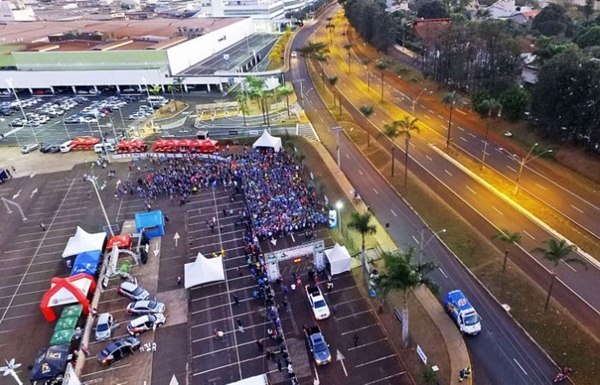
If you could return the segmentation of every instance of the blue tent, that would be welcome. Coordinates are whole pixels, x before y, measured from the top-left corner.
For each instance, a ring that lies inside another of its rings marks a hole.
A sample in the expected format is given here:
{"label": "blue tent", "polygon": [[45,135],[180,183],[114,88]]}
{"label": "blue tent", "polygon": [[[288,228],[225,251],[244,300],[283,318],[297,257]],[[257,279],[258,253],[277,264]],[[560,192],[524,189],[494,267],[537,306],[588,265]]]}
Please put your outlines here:
{"label": "blue tent", "polygon": [[74,262],[73,267],[71,271],[71,276],[82,273],[87,274],[93,277],[96,277],[96,273],[101,263],[101,253],[100,249],[95,251],[89,251],[78,254]]}
{"label": "blue tent", "polygon": [[135,219],[137,232],[144,230],[144,234],[149,238],[164,236],[164,217],[162,211],[158,210],[154,211],[141,213],[135,213]]}

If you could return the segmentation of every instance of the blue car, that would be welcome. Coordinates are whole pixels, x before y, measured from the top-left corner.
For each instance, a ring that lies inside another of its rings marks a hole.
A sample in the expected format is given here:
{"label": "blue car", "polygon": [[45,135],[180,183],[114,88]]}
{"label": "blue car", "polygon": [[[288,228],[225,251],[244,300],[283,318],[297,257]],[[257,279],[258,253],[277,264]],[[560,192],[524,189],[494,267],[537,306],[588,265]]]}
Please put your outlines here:
{"label": "blue car", "polygon": [[102,350],[96,357],[99,363],[103,365],[110,365],[115,362],[131,354],[140,347],[140,341],[133,337],[127,337],[112,343]]}

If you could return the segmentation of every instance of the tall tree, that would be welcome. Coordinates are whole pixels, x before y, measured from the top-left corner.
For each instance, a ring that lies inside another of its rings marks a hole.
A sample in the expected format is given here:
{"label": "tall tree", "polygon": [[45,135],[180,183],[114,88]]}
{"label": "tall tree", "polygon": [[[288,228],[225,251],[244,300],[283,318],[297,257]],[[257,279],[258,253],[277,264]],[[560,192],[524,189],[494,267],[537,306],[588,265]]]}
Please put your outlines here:
{"label": "tall tree", "polygon": [[531,28],[546,36],[571,36],[573,28],[573,23],[568,15],[565,7],[558,4],[550,3],[540,11],[540,12],[535,18],[532,23]]}
{"label": "tall tree", "polygon": [[403,120],[398,121],[398,133],[405,136],[405,166],[404,185],[407,186],[408,180],[408,171],[409,153],[409,149],[411,136],[411,132],[414,131],[418,132],[419,128],[415,123],[419,120],[416,118],[411,118],[407,115],[405,115]]}
{"label": "tall tree", "polygon": [[178,107],[177,103],[175,99],[174,93],[178,91],[179,91],[178,85],[170,84],[167,86],[167,90],[170,92],[175,105],[176,111],[178,111]]}
{"label": "tall tree", "polygon": [[409,345],[409,318],[408,301],[412,293],[417,289],[423,286],[429,288],[432,292],[436,293],[438,288],[434,281],[426,275],[435,269],[434,262],[416,263],[411,262],[414,256],[414,247],[411,246],[405,253],[395,252],[397,253],[384,252],[383,257],[385,268],[385,272],[381,274],[376,285],[377,288],[383,287],[388,292],[396,290],[402,291],[403,295],[402,322],[402,334],[403,348],[406,349]]}
{"label": "tall tree", "polygon": [[384,79],[385,71],[388,67],[388,64],[385,62],[380,60],[375,64],[376,69],[380,71],[381,83],[381,100],[383,103],[384,99]]}
{"label": "tall tree", "polygon": [[[374,113],[374,109],[373,106],[369,106],[365,105],[359,108],[360,112],[364,115],[367,120],[369,120],[369,117]],[[368,123],[365,127],[367,134],[367,142],[368,148],[370,145],[370,126]]]}
{"label": "tall tree", "polygon": [[449,14],[447,9],[445,5],[438,1],[431,1],[425,3],[418,9],[417,14],[417,18],[429,19],[433,19],[448,18]]}
{"label": "tall tree", "polygon": [[270,128],[270,121],[268,103],[267,99],[271,93],[266,89],[266,84],[265,79],[258,77],[250,76],[245,79],[247,91],[248,89],[248,94],[251,99],[256,99],[258,104],[261,109],[263,117],[263,121],[266,123],[268,128]]}
{"label": "tall tree", "polygon": [[582,260],[575,258],[570,258],[567,256],[577,249],[576,245],[569,244],[563,239],[559,241],[553,238],[549,238],[543,242],[548,246],[546,248],[538,247],[534,249],[534,251],[541,252],[544,258],[552,263],[551,275],[551,279],[545,304],[543,309],[546,311],[548,307],[552,292],[553,284],[556,276],[555,271],[556,268],[560,262],[572,262],[584,265],[586,264]]}
{"label": "tall tree", "polygon": [[282,86],[278,88],[277,88],[276,92],[280,95],[284,97],[285,97],[287,110],[288,118],[290,115],[289,96],[294,93],[294,89],[291,86],[287,85],[286,86]]}
{"label": "tall tree", "polygon": [[339,80],[339,78],[335,76],[332,76],[327,78],[328,82],[332,89],[334,106],[335,108],[336,102],[336,94],[337,96],[336,89],[336,85]]}
{"label": "tall tree", "polygon": [[185,89],[184,84],[186,77],[182,76],[178,76],[173,78],[173,85],[177,86],[181,95],[181,100],[184,104],[185,102],[184,95],[184,91]]}
{"label": "tall tree", "polygon": [[462,104],[462,98],[456,91],[452,91],[445,94],[442,98],[441,102],[444,104],[449,106],[449,117],[447,135],[446,146],[448,150],[452,141],[451,133],[452,121],[453,110],[454,110],[456,104]]}
{"label": "tall tree", "polygon": [[507,229],[502,229],[501,231],[491,237],[504,243],[505,243],[504,257],[503,266],[503,272],[505,271],[509,252],[509,247],[521,243],[521,237],[520,233],[516,232],[511,232]]}
{"label": "tall tree", "polygon": [[368,271],[366,257],[366,248],[365,239],[366,235],[374,235],[377,230],[376,226],[371,224],[372,213],[368,211],[361,213],[355,211],[351,213],[351,216],[348,224],[348,228],[352,229],[360,233],[362,242],[361,243],[361,262],[363,274],[365,281],[368,281]]}
{"label": "tall tree", "polygon": [[363,58],[361,61],[362,63],[365,67],[367,71],[366,80],[367,87],[369,90],[370,86],[370,68],[369,64],[371,63],[371,59],[367,58]]}
{"label": "tall tree", "polygon": [[238,110],[242,112],[244,126],[248,125],[247,124],[246,117],[249,112],[249,109],[247,103],[248,99],[248,95],[243,91],[242,92],[238,92],[236,95],[236,100],[238,104]]}
{"label": "tall tree", "polygon": [[493,98],[489,98],[484,100],[480,103],[479,110],[482,117],[486,119],[486,131],[485,136],[484,147],[482,152],[482,156],[481,169],[482,171],[485,164],[485,160],[487,152],[488,141],[489,137],[490,121],[493,115],[500,116],[502,105],[500,102]]}

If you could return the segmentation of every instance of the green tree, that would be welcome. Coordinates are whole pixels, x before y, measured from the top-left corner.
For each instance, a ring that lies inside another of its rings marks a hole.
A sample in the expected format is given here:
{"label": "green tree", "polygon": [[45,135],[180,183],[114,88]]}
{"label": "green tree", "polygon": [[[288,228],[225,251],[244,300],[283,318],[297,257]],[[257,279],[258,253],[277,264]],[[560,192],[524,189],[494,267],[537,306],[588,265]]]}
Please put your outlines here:
{"label": "green tree", "polygon": [[576,39],[576,44],[582,49],[595,46],[600,46],[600,26],[596,25],[584,30]]}
{"label": "green tree", "polygon": [[332,76],[327,78],[328,82],[332,89],[334,105],[335,108],[336,102],[336,94],[337,96],[336,89],[336,85],[339,80],[339,78],[335,76]]}
{"label": "green tree", "polygon": [[388,64],[385,62],[380,60],[375,64],[376,69],[380,71],[381,83],[381,102],[385,101],[384,100],[384,80],[385,70],[388,68]]}
{"label": "green tree", "polygon": [[329,50],[324,43],[318,42],[313,43],[309,41],[306,45],[296,50],[302,57],[309,58],[316,58],[320,55],[323,55],[329,52]]}
{"label": "green tree", "polygon": [[432,1],[424,3],[418,10],[417,15],[418,18],[429,19],[448,18],[449,14],[447,9],[445,5],[438,1]]}
{"label": "green tree", "polygon": [[441,103],[449,106],[449,119],[448,126],[446,143],[446,147],[449,148],[452,141],[451,132],[452,120],[453,110],[458,103],[459,105],[463,103],[463,98],[455,91],[447,92],[442,98]]}
{"label": "green tree", "polygon": [[178,107],[177,103],[175,99],[174,93],[179,91],[179,87],[173,84],[169,84],[166,89],[170,92],[175,105],[176,111],[178,111]]}
{"label": "green tree", "polygon": [[377,230],[376,226],[371,224],[372,213],[368,211],[361,213],[355,211],[351,213],[351,216],[348,224],[348,228],[352,229],[360,233],[361,237],[361,263],[363,274],[365,281],[368,281],[368,271],[366,257],[366,248],[365,239],[366,235],[374,235]]}
{"label": "green tree", "polygon": [[521,237],[520,233],[516,232],[511,232],[507,229],[503,229],[496,234],[492,236],[492,239],[502,241],[505,245],[503,267],[503,272],[505,271],[509,252],[509,246],[516,245],[521,243]]}
{"label": "green tree", "polygon": [[247,104],[248,100],[248,95],[244,92],[246,91],[241,91],[236,94],[236,100],[238,104],[238,108],[242,113],[244,125],[245,126],[247,125],[246,118],[249,112],[249,109]]}
{"label": "green tree", "polygon": [[596,0],[586,0],[583,8],[583,12],[587,21],[589,21],[594,12],[594,5]]}
{"label": "green tree", "polygon": [[250,76],[245,79],[246,87],[249,97],[256,100],[258,104],[261,109],[263,117],[263,121],[266,123],[268,128],[270,128],[270,122],[268,104],[268,97],[270,96],[270,92],[266,88],[266,83],[264,79],[259,77]]}
{"label": "green tree", "polygon": [[569,244],[563,239],[559,241],[553,238],[549,238],[543,242],[548,246],[546,248],[538,247],[533,250],[542,253],[544,258],[552,263],[551,275],[551,279],[545,304],[543,309],[546,311],[548,307],[552,292],[553,284],[556,276],[555,271],[556,268],[560,262],[572,262],[584,265],[586,264],[582,260],[575,258],[568,258],[569,255],[578,248],[575,245]]}
{"label": "green tree", "polygon": [[178,88],[181,95],[181,100],[184,104],[185,103],[184,92],[185,89],[184,84],[186,77],[180,76],[178,76],[173,78],[173,85],[174,85]]}
{"label": "green tree", "polygon": [[348,71],[350,74],[351,68],[351,53],[350,51],[352,47],[352,44],[348,43],[344,45],[344,47],[347,51],[348,61]]}
{"label": "green tree", "polygon": [[385,269],[384,273],[380,274],[376,287],[383,288],[388,292],[397,290],[402,291],[403,295],[402,320],[402,334],[403,348],[406,349],[409,345],[409,318],[408,301],[412,293],[417,289],[423,286],[429,288],[432,292],[437,293],[438,287],[427,275],[436,268],[434,262],[416,263],[411,262],[414,256],[414,247],[411,246],[405,253],[395,252],[397,253],[384,252],[383,257]]}
{"label": "green tree", "polygon": [[369,90],[370,86],[370,68],[369,64],[371,63],[371,59],[367,58],[363,58],[361,61],[362,63],[365,67],[367,71],[366,80],[367,87]]}
{"label": "green tree", "polygon": [[[368,106],[364,105],[359,108],[360,112],[364,115],[367,120],[369,120],[369,118],[374,112],[374,110],[373,106]],[[365,126],[365,129],[367,133],[367,142],[368,148],[370,145],[370,126],[368,122]]]}
{"label": "green tree", "polygon": [[411,118],[407,115],[405,115],[403,120],[397,121],[398,127],[397,131],[399,135],[405,135],[405,164],[404,185],[407,186],[408,178],[409,147],[410,146],[411,132],[414,131],[419,132],[419,128],[415,123],[419,120],[416,118]]}
{"label": "green tree", "polygon": [[162,90],[161,86],[157,84],[153,85],[148,87],[148,91],[150,94],[155,96],[159,94]]}
{"label": "green tree", "polygon": [[489,136],[490,122],[492,116],[500,116],[503,105],[500,102],[493,98],[489,98],[482,101],[479,106],[479,111],[481,115],[486,121],[486,131],[485,136],[484,147],[482,153],[481,169],[482,171],[485,164],[485,160],[487,152],[488,140]]}
{"label": "green tree", "polygon": [[288,117],[290,116],[289,97],[291,95],[294,93],[294,89],[291,86],[287,85],[286,86],[282,86],[278,88],[277,89],[277,93],[280,95],[285,97],[287,109]]}
{"label": "green tree", "polygon": [[516,86],[509,89],[502,94],[500,98],[500,102],[502,106],[503,117],[510,122],[515,122],[522,118],[530,102],[530,94],[526,89]]}
{"label": "green tree", "polygon": [[570,36],[573,28],[573,22],[568,16],[566,8],[563,6],[558,4],[550,3],[540,11],[540,12],[535,18],[532,23],[531,28],[546,36]]}

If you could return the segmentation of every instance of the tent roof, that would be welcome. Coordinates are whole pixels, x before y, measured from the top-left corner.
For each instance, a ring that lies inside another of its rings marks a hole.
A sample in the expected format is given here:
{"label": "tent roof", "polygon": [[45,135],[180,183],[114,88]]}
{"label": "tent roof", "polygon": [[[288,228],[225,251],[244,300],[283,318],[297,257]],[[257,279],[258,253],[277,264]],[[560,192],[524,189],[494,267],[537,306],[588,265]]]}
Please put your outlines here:
{"label": "tent roof", "polygon": [[64,330],[55,331],[52,336],[50,342],[51,346],[64,344],[72,342],[71,341],[75,333],[74,329],[67,330],[69,329],[62,329]]}
{"label": "tent roof", "polygon": [[139,213],[136,213],[135,216],[136,227],[138,228],[150,228],[155,227],[160,225],[164,225],[164,219],[162,211],[157,210],[155,211]]}
{"label": "tent roof", "polygon": [[47,379],[52,379],[61,374],[64,373],[68,361],[69,349],[69,344],[62,344],[43,349],[39,351],[33,368],[31,372],[31,381],[39,381]]}
{"label": "tent roof", "polygon": [[54,329],[55,333],[56,332],[63,330],[74,330],[76,325],[78,321],[78,317],[65,317],[63,316],[58,320]]}
{"label": "tent roof", "polygon": [[83,306],[80,304],[74,304],[76,305],[71,305],[64,308],[61,314],[61,319],[65,318],[69,318],[73,317],[78,318],[81,314],[83,310]]}
{"label": "tent roof", "polygon": [[252,147],[255,148],[260,147],[264,147],[273,148],[276,152],[280,150],[282,146],[281,138],[275,137],[271,135],[265,129],[263,133],[253,144]]}
{"label": "tent roof", "polygon": [[185,280],[184,284],[185,288],[189,288],[206,283],[225,280],[225,276],[222,259],[221,257],[217,257],[208,259],[199,252],[196,259],[194,262],[185,264],[184,269],[185,274],[184,276]]}
{"label": "tent roof", "polygon": [[337,242],[334,247],[325,251],[326,256],[330,264],[331,274],[334,275],[342,273],[351,270],[351,257],[346,247],[339,245]]}
{"label": "tent roof", "polygon": [[62,258],[70,257],[87,251],[102,250],[103,248],[106,237],[106,232],[101,232],[92,234],[87,232],[78,226],[75,235],[69,238],[68,244],[62,254]]}

